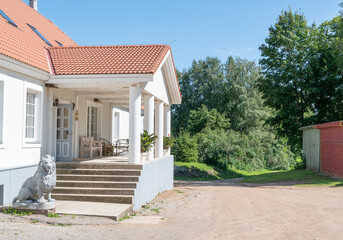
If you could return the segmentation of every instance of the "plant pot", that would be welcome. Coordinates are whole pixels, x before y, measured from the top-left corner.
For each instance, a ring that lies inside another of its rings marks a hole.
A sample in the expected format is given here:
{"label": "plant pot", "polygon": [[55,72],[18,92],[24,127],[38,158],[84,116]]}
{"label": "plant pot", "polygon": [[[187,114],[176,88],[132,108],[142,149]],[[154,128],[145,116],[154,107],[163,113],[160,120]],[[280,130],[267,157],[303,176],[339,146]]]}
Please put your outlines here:
{"label": "plant pot", "polygon": [[141,155],[141,162],[145,162],[147,157],[147,152],[142,152]]}
{"label": "plant pot", "polygon": [[169,151],[168,147],[167,149],[163,149],[163,156],[168,156],[170,154],[168,153]]}

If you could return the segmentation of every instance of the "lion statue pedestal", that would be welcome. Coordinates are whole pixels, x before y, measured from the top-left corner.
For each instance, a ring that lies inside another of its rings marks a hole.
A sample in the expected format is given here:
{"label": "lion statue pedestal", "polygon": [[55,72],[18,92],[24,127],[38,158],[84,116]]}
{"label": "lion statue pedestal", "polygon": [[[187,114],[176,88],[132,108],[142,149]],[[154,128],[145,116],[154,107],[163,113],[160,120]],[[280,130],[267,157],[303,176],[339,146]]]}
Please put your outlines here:
{"label": "lion statue pedestal", "polygon": [[[49,155],[44,155],[41,159],[39,163],[38,168],[35,174],[24,182],[17,196],[13,199],[12,204],[12,208],[23,209],[38,209],[36,210],[45,209],[55,209],[55,200],[51,198],[51,192],[56,185],[56,165],[53,157]],[[44,197],[45,192],[47,196],[48,200],[47,202]]]}

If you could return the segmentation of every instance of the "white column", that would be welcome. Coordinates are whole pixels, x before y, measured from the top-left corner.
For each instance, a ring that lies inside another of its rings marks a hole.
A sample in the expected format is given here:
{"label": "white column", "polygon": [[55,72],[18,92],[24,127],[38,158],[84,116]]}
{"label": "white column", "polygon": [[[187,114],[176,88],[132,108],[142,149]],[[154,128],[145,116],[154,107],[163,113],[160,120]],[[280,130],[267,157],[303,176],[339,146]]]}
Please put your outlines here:
{"label": "white column", "polygon": [[[169,137],[171,132],[171,110],[170,105],[169,105],[164,108],[164,136]],[[168,148],[167,156],[168,155],[169,157],[170,153],[170,148]]]}
{"label": "white column", "polygon": [[155,102],[155,134],[156,134],[158,138],[155,144],[155,156],[158,157],[163,157],[163,117],[164,113],[163,108],[163,102],[159,101]]}
{"label": "white column", "polygon": [[45,94],[46,93],[45,107],[43,121],[43,125],[45,125],[45,130],[43,133],[44,138],[43,136],[44,148],[43,146],[44,152],[41,154],[48,154],[52,155],[53,143],[51,136],[52,136],[53,128],[52,122],[53,112],[53,89],[49,88],[46,88]]}
{"label": "white column", "polygon": [[129,107],[129,162],[133,164],[141,163],[140,162],[140,141],[141,107],[141,90],[140,88],[136,86],[132,86],[131,88],[130,86]]}
{"label": "white column", "polygon": [[[144,130],[147,130],[148,134],[153,134],[154,132],[154,96],[149,95],[145,95],[144,100]],[[152,160],[154,156],[154,151],[152,148],[147,154],[147,160]]]}

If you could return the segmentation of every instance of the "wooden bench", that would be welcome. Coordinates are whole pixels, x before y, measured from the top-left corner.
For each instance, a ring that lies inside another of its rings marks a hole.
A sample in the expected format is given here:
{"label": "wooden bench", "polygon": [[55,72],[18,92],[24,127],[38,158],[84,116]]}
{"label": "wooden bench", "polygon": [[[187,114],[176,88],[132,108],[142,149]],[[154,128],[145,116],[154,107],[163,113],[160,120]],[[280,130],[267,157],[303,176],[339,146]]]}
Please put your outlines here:
{"label": "wooden bench", "polygon": [[80,140],[80,158],[83,158],[85,153],[88,153],[90,158],[94,157],[94,153],[98,152],[99,156],[102,157],[102,145],[101,141],[98,141],[94,140],[94,137],[81,137]]}

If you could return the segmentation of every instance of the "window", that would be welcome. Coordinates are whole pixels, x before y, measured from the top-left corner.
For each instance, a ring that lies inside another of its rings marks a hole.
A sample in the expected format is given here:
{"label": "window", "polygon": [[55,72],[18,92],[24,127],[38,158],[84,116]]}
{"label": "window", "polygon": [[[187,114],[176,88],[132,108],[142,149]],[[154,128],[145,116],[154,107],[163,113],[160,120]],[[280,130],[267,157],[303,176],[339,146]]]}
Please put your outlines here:
{"label": "window", "polygon": [[0,81],[0,146],[3,142],[3,128],[4,128],[3,123],[4,113],[3,115],[4,110],[3,112],[4,104],[4,83]]}
{"label": "window", "polygon": [[8,22],[9,23],[14,26],[17,27],[17,25],[3,12],[0,8],[0,15],[2,15],[2,17],[6,19]]}
{"label": "window", "polygon": [[63,47],[63,44],[56,40],[54,41],[58,44],[59,44],[60,47]]}
{"label": "window", "polygon": [[44,41],[45,41],[46,44],[50,46],[52,46],[52,44],[39,32],[36,28],[29,24],[28,25],[40,38]]}
{"label": "window", "polygon": [[36,121],[36,104],[37,106],[36,99],[36,94],[31,92],[27,92],[26,101],[26,117],[25,134],[25,138],[28,139],[34,140],[36,136],[35,135],[35,129],[37,126]]}
{"label": "window", "polygon": [[98,116],[99,110],[97,107],[89,106],[87,112],[87,137],[94,137],[94,139],[98,139]]}

